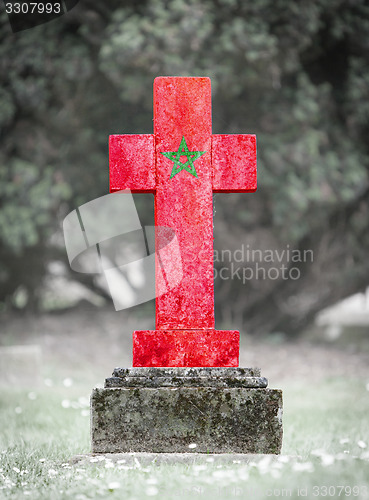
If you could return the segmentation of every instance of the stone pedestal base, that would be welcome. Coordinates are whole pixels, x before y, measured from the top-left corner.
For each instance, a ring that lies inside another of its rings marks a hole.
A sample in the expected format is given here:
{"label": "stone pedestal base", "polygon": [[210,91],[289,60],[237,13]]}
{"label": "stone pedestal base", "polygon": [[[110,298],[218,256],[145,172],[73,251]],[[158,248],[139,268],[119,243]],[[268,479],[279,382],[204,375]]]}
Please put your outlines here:
{"label": "stone pedestal base", "polygon": [[282,391],[266,388],[267,382],[258,369],[236,368],[132,368],[114,370],[113,377],[107,379],[103,389],[94,389],[91,398],[91,422],[92,452],[97,453],[140,452],[185,453],[193,452],[202,453],[280,453],[282,442]]}

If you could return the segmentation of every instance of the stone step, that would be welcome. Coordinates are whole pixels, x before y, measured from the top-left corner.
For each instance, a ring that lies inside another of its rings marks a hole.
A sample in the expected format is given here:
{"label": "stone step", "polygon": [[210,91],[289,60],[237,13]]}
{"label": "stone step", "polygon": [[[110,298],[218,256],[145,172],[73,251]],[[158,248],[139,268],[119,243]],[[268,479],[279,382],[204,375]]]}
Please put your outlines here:
{"label": "stone step", "polygon": [[172,376],[153,376],[149,377],[139,376],[123,376],[119,377],[110,377],[105,380],[105,388],[130,387],[144,387],[148,388],[167,387],[177,388],[178,387],[226,387],[235,388],[239,387],[254,388],[266,388],[268,384],[268,380],[264,377],[246,377],[232,376],[221,378],[222,377],[205,376],[201,377],[195,376],[182,377]]}

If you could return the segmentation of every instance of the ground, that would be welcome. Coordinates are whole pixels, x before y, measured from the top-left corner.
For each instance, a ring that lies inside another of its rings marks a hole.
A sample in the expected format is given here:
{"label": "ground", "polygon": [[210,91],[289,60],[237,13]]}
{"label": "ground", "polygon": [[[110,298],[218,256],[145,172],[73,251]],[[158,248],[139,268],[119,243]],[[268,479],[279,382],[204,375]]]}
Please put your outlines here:
{"label": "ground", "polygon": [[[85,381],[93,380],[97,383],[103,383],[104,379],[111,374],[114,367],[128,367],[132,365],[132,332],[136,329],[155,329],[154,320],[147,317],[139,319],[128,311],[117,312],[110,306],[96,308],[84,302],[81,306],[62,313],[50,313],[39,316],[17,315],[12,314],[4,315],[0,322],[1,326],[0,345],[33,344],[41,346],[43,358],[43,369],[46,375],[52,372],[60,377],[73,375]],[[294,340],[287,341],[279,334],[268,336],[261,339],[241,332],[240,349],[240,366],[261,368],[263,376],[268,378],[271,386],[296,379],[316,382],[328,377],[369,377],[369,328],[361,338],[350,341],[350,337],[331,342],[317,337],[317,333],[304,335]]]}
{"label": "ground", "polygon": [[29,387],[19,388],[7,385],[3,373],[0,394],[0,498],[65,499],[85,500],[90,498],[135,499],[155,497],[162,499],[187,498],[210,499],[290,497],[369,498],[368,464],[369,460],[369,432],[367,416],[369,412],[369,351],[367,339],[332,343],[323,342],[315,335],[305,335],[293,342],[286,342],[281,334],[260,339],[242,335],[240,366],[260,366],[271,387],[284,389],[284,440],[280,458],[257,457],[246,462],[235,456],[226,463],[219,457],[193,455],[193,460],[186,463],[162,464],[134,457],[116,461],[112,457],[88,458],[81,462],[70,460],[75,456],[89,454],[89,395],[94,385],[103,383],[115,366],[131,366],[131,334],[134,329],[153,328],[153,322],[127,312],[117,313],[110,308],[94,309],[86,305],[62,314],[53,313],[37,317],[3,315],[1,322],[1,345],[23,344],[40,345],[42,353],[41,383],[37,386],[29,379]]}

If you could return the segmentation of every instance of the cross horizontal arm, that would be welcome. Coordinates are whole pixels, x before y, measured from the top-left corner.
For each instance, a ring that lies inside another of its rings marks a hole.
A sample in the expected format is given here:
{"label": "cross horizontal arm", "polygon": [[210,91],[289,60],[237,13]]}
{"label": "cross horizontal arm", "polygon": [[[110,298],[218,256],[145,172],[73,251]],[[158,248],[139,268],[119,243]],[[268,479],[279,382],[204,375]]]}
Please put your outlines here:
{"label": "cross horizontal arm", "polygon": [[126,189],[130,189],[132,193],[154,193],[156,186],[155,155],[155,142],[154,135],[146,134],[140,135],[111,135],[109,141],[110,187],[110,192]]}
{"label": "cross horizontal arm", "polygon": [[232,135],[212,135],[212,154],[213,176],[213,192],[233,192],[254,192],[257,188],[256,144],[256,136],[249,134],[236,134]]}

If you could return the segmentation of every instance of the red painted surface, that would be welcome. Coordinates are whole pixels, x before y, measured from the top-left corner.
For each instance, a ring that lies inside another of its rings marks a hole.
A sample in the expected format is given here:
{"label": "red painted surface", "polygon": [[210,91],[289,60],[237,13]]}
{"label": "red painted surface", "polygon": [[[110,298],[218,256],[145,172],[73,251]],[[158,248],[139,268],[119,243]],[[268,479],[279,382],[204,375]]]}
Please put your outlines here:
{"label": "red painted surface", "polygon": [[[175,293],[169,293],[156,297],[156,329],[185,329],[214,328],[213,250],[213,220],[211,154],[211,87],[209,78],[156,78],[154,85],[154,133],[156,141],[157,177],[155,204],[155,226],[167,226],[175,229],[182,255],[183,278]],[[198,178],[183,169],[170,180],[174,163],[160,153],[178,150],[183,136],[186,140],[189,151],[206,151],[201,157],[193,162]],[[159,276],[156,286],[161,287]]]}
{"label": "red painted surface", "polygon": [[[162,295],[166,283],[174,282],[178,256],[171,253],[157,255],[156,278],[157,295],[156,304],[156,330],[151,332],[134,332],[133,366],[238,366],[239,332],[215,331],[214,326],[213,246],[213,192],[251,192],[256,190],[256,140],[254,135],[211,135],[211,86],[209,78],[158,77],[154,83],[154,135],[115,135],[110,138],[110,191],[129,188],[133,192],[155,192],[155,225],[174,228],[179,243],[183,276],[181,282],[173,289]],[[156,249],[165,248],[165,243],[159,230],[156,234]]]}
{"label": "red painted surface", "polygon": [[209,329],[203,329],[201,330],[167,330],[145,331],[135,331],[133,334],[133,366],[167,366],[198,367],[202,366],[223,367],[236,367],[239,363],[239,331],[225,331]]}
{"label": "red painted surface", "polygon": [[143,135],[111,135],[109,139],[109,161],[110,183],[110,193],[124,189],[129,189],[133,192],[137,193],[144,192],[155,192],[156,182],[155,155],[155,141],[153,135],[141,134]]}
{"label": "red painted surface", "polygon": [[212,155],[213,177],[213,188],[214,192],[254,192],[257,188],[256,142],[256,136],[251,134],[245,135],[233,135],[212,135]]}

